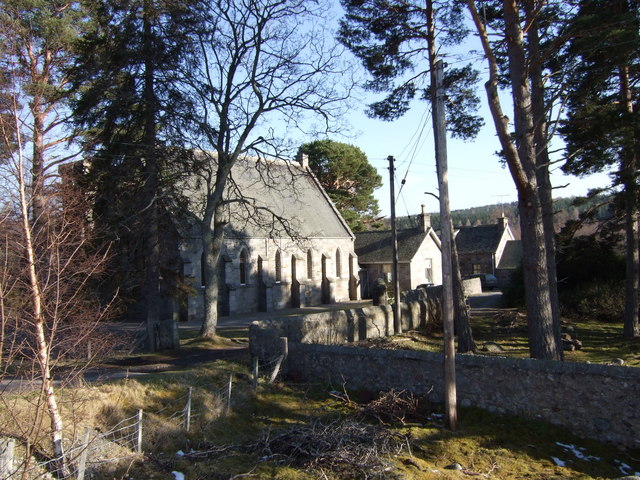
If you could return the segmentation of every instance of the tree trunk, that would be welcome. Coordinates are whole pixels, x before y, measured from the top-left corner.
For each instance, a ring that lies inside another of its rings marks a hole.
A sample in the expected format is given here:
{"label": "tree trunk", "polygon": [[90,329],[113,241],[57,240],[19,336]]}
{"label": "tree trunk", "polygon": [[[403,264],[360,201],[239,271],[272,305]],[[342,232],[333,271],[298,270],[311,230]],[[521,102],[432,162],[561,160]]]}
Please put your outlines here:
{"label": "tree trunk", "polygon": [[[466,297],[461,276],[459,265],[459,261],[455,239],[452,239],[452,276],[454,299],[454,318],[456,334],[458,338],[458,346],[457,351],[460,353],[477,352],[477,347],[473,338],[472,331],[470,326],[469,313],[466,302]],[[450,229],[453,233],[453,224]]]}
{"label": "tree trunk", "polygon": [[[639,296],[640,268],[638,230],[638,189],[637,180],[638,158],[638,146],[637,129],[632,133],[636,136],[634,144],[626,148],[620,174],[624,189],[623,193],[625,214],[626,258],[625,302],[623,335],[627,338],[640,337],[640,326],[638,318],[639,312]],[[627,115],[633,115],[633,100],[630,85],[628,64],[619,68],[621,104]]]}
{"label": "tree trunk", "polygon": [[548,275],[546,249],[541,209],[534,185],[525,191],[518,194],[523,252],[523,270],[526,289],[525,294],[529,335],[530,353],[532,358],[556,360],[561,360],[561,351],[556,336],[551,308],[551,300],[548,285]]}
{"label": "tree trunk", "polygon": [[[45,331],[44,294],[40,286],[37,268],[37,254],[33,240],[32,227],[29,218],[29,203],[26,192],[25,180],[22,157],[22,146],[18,145],[19,164],[18,181],[22,222],[22,229],[24,237],[24,246],[29,272],[29,287],[31,299],[35,342],[36,342],[37,360],[36,364],[39,369],[42,381],[41,391],[46,401],[47,409],[51,422],[51,437],[56,468],[58,475],[63,478],[67,478],[68,474],[63,446],[63,423],[58,406],[51,375],[50,356],[50,346],[47,341]],[[19,130],[16,112],[16,124]],[[34,183],[39,179],[33,179]]]}
{"label": "tree trunk", "polygon": [[472,0],[467,1],[489,63],[490,79],[485,85],[490,109],[506,161],[518,192],[520,218],[522,235],[524,277],[525,281],[527,315],[529,330],[530,353],[533,358],[561,360],[561,347],[555,334],[549,287],[548,265],[544,229],[542,223],[542,209],[538,191],[536,151],[534,140],[534,125],[526,62],[523,33],[520,27],[518,10],[515,0],[504,0],[505,33],[508,49],[509,70],[515,117],[515,143],[512,137],[508,117],[503,113],[498,93],[498,63],[491,47],[485,27]]}
{"label": "tree trunk", "polygon": [[33,238],[34,247],[39,250],[43,249],[42,244],[43,241],[41,233],[43,229],[45,206],[46,200],[44,196],[44,124],[45,120],[43,111],[42,100],[41,96],[35,96],[31,105],[31,112],[33,116],[33,154],[31,166],[31,207]]}
{"label": "tree trunk", "polygon": [[150,0],[145,0],[143,7],[143,36],[145,61],[144,84],[143,98],[145,103],[144,136],[145,175],[144,198],[146,235],[145,250],[145,298],[148,350],[155,351],[172,346],[162,344],[161,338],[168,338],[160,334],[161,324],[160,268],[160,247],[158,223],[158,207],[157,203],[158,185],[158,172],[156,143],[157,139],[156,124],[156,111],[157,101],[154,90],[155,72],[154,67],[152,37],[150,14]]}
{"label": "tree trunk", "polygon": [[207,338],[215,338],[217,329],[218,313],[217,307],[219,294],[218,271],[217,267],[224,240],[224,223],[221,219],[222,216],[220,207],[214,207],[215,213],[207,215],[202,223],[202,239],[205,281],[204,298],[204,311],[205,315],[200,332],[200,336]]}
{"label": "tree trunk", "polygon": [[[544,82],[542,69],[543,61],[540,49],[539,31],[534,2],[530,0],[525,3],[525,7],[529,29],[528,33],[529,73],[531,84],[532,111],[534,124],[534,140],[536,151],[538,194],[540,199],[547,258],[548,282],[554,331],[557,345],[561,345],[561,333],[560,306],[557,280],[556,245],[552,191],[552,186],[549,173],[550,163],[548,148],[548,127],[544,91]],[[563,357],[563,350],[559,349],[560,356]]]}

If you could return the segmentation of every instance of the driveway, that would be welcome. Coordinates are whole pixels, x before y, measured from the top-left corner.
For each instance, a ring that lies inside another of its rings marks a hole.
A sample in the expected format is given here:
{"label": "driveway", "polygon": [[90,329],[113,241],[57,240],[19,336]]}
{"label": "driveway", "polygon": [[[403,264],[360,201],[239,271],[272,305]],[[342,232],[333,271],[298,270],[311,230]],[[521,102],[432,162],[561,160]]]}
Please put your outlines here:
{"label": "driveway", "polygon": [[469,296],[467,301],[473,313],[481,313],[501,308],[502,304],[502,292],[498,290],[484,292],[483,293]]}

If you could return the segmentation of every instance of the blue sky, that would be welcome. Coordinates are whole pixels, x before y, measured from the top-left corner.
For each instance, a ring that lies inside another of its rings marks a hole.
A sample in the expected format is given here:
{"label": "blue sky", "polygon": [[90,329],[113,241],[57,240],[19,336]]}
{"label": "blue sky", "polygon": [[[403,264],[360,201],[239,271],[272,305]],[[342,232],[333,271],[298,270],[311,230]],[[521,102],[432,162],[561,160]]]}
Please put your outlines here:
{"label": "blue sky", "polygon": [[[375,192],[383,215],[388,216],[390,212],[389,176],[387,156],[392,155],[396,158],[396,189],[397,201],[396,212],[398,216],[419,213],[422,203],[430,213],[439,209],[437,199],[423,193],[429,191],[437,194],[437,184],[431,119],[428,113],[429,105],[425,102],[417,102],[406,116],[394,122],[388,122],[367,118],[364,113],[365,103],[350,115],[356,137],[342,140],[356,145],[367,154],[369,161],[383,178],[383,186]],[[468,142],[447,138],[449,174],[450,205],[452,210],[480,206],[512,202],[517,200],[516,190],[508,170],[502,167],[494,152],[501,149],[483,97],[483,115],[485,119],[485,126],[476,140]],[[583,195],[591,188],[608,185],[607,174],[594,175],[583,179],[562,174],[558,166],[553,167],[552,180],[553,187],[568,186],[554,190],[554,197],[566,197]],[[400,189],[401,179],[406,179],[404,186]]]}

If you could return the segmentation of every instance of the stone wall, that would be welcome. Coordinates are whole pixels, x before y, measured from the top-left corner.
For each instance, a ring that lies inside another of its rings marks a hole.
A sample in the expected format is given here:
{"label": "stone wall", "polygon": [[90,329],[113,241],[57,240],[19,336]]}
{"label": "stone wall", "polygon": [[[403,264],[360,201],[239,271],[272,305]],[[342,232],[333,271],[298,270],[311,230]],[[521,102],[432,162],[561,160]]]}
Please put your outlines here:
{"label": "stone wall", "polygon": [[[458,404],[462,406],[476,406],[496,413],[515,415],[542,420],[565,428],[579,435],[631,448],[640,448],[640,369],[627,367],[544,361],[529,359],[512,359],[466,355],[456,355],[456,376]],[[435,353],[289,343],[288,374],[303,381],[323,382],[352,389],[358,389],[376,392],[393,389],[411,391],[417,394],[428,394],[433,402],[443,401],[443,355]]]}
{"label": "stone wall", "polygon": [[[640,368],[465,355],[456,355],[456,368],[458,404],[462,406],[474,406],[498,413],[516,415],[540,420],[564,427],[579,435],[632,448],[640,448]],[[360,340],[393,334],[393,315],[390,305],[273,319],[252,324],[250,328],[250,352],[266,364],[283,353],[284,343],[288,343],[288,357],[284,367],[289,375],[303,381],[322,382],[341,386],[345,381],[347,389],[360,389],[375,392],[392,389],[412,391],[417,394],[429,393],[430,400],[440,403],[443,399],[443,354],[397,350],[364,349],[343,345]],[[402,304],[403,331],[440,319],[440,286],[425,291],[420,290],[407,293]]]}
{"label": "stone wall", "polygon": [[[281,354],[281,343],[280,338],[285,337],[291,342],[306,344],[341,345],[367,339],[383,337],[393,335],[393,315],[392,306],[382,305],[354,309],[330,311],[320,313],[268,319],[258,322],[253,322],[250,326],[249,333],[251,354],[266,362]],[[441,287],[434,287],[431,294],[417,292],[409,295],[401,306],[402,330],[415,329],[439,317],[439,294]]]}
{"label": "stone wall", "polygon": [[[219,302],[219,315],[264,311],[270,312],[294,306],[306,306],[332,303],[358,299],[357,285],[357,258],[353,250],[353,240],[349,237],[331,239],[323,238],[307,239],[304,248],[292,239],[238,238],[227,237],[224,242],[218,273],[220,285]],[[184,277],[192,284],[194,294],[188,298],[188,317],[190,321],[201,319],[204,314],[204,303],[202,271],[201,266],[202,250],[200,237],[194,237],[183,240],[180,248]]]}

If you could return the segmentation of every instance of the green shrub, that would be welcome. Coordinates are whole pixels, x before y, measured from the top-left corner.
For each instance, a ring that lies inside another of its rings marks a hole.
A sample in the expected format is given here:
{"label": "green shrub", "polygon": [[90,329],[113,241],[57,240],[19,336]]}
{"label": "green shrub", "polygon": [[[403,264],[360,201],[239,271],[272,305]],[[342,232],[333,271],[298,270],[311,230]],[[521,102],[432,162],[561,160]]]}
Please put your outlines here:
{"label": "green shrub", "polygon": [[610,282],[600,282],[584,283],[571,289],[562,290],[560,296],[561,307],[563,315],[571,317],[578,317],[608,322],[617,322],[622,321],[624,310],[624,286],[623,282],[608,281]]}
{"label": "green shrub", "polygon": [[503,305],[508,308],[513,308],[524,307],[525,303],[525,291],[523,271],[522,266],[518,266],[511,276],[507,286],[503,288]]}

